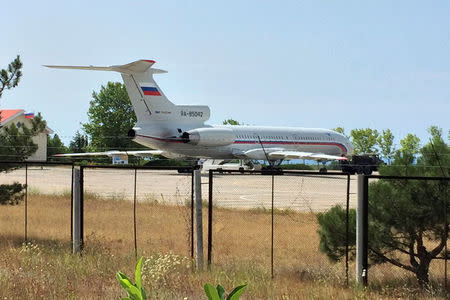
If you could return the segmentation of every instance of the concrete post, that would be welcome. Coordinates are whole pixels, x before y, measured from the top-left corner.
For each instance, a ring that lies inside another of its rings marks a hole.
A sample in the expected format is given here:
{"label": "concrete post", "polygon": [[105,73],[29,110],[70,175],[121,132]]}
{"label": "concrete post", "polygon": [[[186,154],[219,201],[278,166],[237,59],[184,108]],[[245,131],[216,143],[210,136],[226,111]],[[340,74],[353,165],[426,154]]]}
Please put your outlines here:
{"label": "concrete post", "polygon": [[73,239],[72,241],[73,245],[73,254],[81,252],[82,244],[81,223],[82,219],[81,212],[82,214],[81,199],[81,172],[79,166],[72,169],[74,173],[73,176],[73,219],[72,217],[73,223],[72,229],[73,231],[72,235]]}
{"label": "concrete post", "polygon": [[358,175],[358,201],[356,221],[356,266],[356,282],[360,285],[367,286],[368,250],[368,181],[365,175]]}
{"label": "concrete post", "polygon": [[194,170],[194,184],[195,200],[196,222],[196,231],[197,235],[196,246],[196,254],[197,252],[196,261],[196,266],[198,270],[202,270],[204,261],[203,250],[203,235],[202,212],[202,205],[201,182],[201,175],[200,170]]}

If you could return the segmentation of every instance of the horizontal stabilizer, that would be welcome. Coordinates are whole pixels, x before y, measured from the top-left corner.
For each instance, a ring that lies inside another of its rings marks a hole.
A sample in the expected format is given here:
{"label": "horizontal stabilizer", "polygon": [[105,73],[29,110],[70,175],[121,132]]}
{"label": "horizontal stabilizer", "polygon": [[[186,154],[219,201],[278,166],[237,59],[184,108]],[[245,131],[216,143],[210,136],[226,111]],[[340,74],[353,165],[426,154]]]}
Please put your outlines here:
{"label": "horizontal stabilizer", "polygon": [[162,73],[167,73],[167,71],[151,68],[151,66],[156,62],[152,60],[140,60],[124,65],[117,65],[104,67],[98,66],[72,66],[50,65],[43,65],[46,67],[60,69],[73,69],[86,70],[109,71],[114,71],[125,74],[129,74],[144,73],[148,71],[153,74]]}

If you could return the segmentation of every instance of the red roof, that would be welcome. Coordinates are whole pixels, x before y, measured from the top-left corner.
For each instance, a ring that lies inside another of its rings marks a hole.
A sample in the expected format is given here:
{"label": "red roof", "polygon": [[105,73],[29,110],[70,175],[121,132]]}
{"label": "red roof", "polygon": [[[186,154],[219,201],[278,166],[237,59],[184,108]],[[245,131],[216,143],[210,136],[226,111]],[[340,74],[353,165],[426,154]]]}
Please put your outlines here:
{"label": "red roof", "polygon": [[8,120],[10,118],[19,113],[25,111],[21,109],[16,109],[14,110],[0,110],[0,121],[4,122]]}

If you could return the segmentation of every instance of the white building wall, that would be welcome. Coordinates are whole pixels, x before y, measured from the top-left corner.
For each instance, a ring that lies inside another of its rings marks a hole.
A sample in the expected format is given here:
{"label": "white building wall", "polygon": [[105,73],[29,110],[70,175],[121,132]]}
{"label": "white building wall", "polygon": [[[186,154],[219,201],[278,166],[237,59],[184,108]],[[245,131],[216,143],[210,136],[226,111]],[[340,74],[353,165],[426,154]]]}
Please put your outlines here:
{"label": "white building wall", "polygon": [[[44,132],[32,138],[33,142],[38,145],[38,148],[36,152],[26,160],[31,161],[46,161],[47,159],[47,132]],[[5,125],[8,126],[12,123],[13,123],[20,128],[23,125],[27,126],[28,128],[32,128],[31,120],[30,119],[26,119],[24,115],[23,114],[16,117]]]}
{"label": "white building wall", "polygon": [[32,138],[33,142],[38,145],[38,148],[36,152],[26,160],[31,161],[46,161],[47,159],[47,133],[45,132],[37,135]]}

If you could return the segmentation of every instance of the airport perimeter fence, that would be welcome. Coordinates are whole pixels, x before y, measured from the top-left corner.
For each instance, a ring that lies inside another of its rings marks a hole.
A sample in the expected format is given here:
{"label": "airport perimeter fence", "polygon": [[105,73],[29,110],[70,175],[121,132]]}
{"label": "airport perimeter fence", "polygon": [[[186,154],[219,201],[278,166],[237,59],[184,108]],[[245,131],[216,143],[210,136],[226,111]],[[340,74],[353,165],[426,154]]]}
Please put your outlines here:
{"label": "airport perimeter fence", "polygon": [[16,205],[0,205],[0,240],[18,245],[30,241],[49,243],[59,243],[69,246],[72,242],[73,210],[73,168],[79,168],[82,175],[83,205],[82,240],[85,247],[104,247],[125,253],[132,251],[150,255],[155,252],[171,253],[193,257],[193,199],[192,195],[193,183],[192,169],[182,168],[189,173],[178,173],[178,168],[168,167],[106,166],[76,166],[71,163],[31,162],[0,162],[0,167],[7,164],[14,167],[11,172],[0,172],[0,184],[10,184],[17,182],[26,186],[23,196],[24,200]]}
{"label": "airport perimeter fence", "polygon": [[363,204],[367,209],[362,208],[366,233],[367,240],[365,240],[367,252],[364,254],[367,271],[365,283],[371,286],[394,286],[399,284],[405,287],[415,287],[418,283],[423,284],[425,288],[436,295],[448,295],[447,262],[449,254],[447,246],[448,241],[450,197],[450,177],[427,177],[387,176],[371,175],[364,177],[363,183],[366,187]]}
{"label": "airport perimeter fence", "polygon": [[[357,178],[348,174],[331,172],[326,174],[298,171],[285,171],[281,174],[257,171],[226,171],[212,170],[202,176],[202,199],[209,202],[204,207],[203,219],[208,265],[241,268],[259,268],[271,276],[348,284],[355,275],[355,263],[349,260],[356,248],[350,242],[355,238],[354,225],[349,223],[349,211],[357,206]],[[132,250],[147,255],[157,252],[167,252],[194,257],[194,177],[192,173],[178,174],[177,168],[120,166],[79,166],[83,173],[84,223],[84,235],[85,247],[101,246],[128,253]],[[418,281],[409,266],[413,260],[420,264],[421,259],[419,251],[442,248],[431,262],[428,270],[431,289],[448,291],[447,273],[450,190],[450,178],[409,177],[369,175],[364,177],[367,193],[366,197],[367,249],[365,266],[371,286],[412,286]],[[0,205],[0,242],[19,245],[25,241],[71,244],[73,208],[72,204],[73,164],[32,162],[0,162],[0,168],[6,164],[15,167],[13,171],[0,173],[0,185],[18,182],[26,185],[24,201],[16,205]],[[328,210],[338,204],[346,210],[346,257],[337,263],[332,263],[319,249],[317,214]],[[408,235],[415,238],[411,256],[408,242]],[[380,260],[397,261],[403,268],[387,263],[379,264]]]}
{"label": "airport perimeter fence", "polygon": [[[235,267],[259,269],[271,276],[290,278],[296,280],[304,280],[334,282],[338,284],[348,284],[349,276],[354,276],[354,267],[350,268],[348,255],[340,263],[331,263],[325,254],[319,251],[319,242],[317,214],[338,205],[348,212],[356,206],[356,177],[345,173],[331,172],[324,174],[316,172],[296,171],[273,172],[263,171],[231,171],[209,170],[209,188],[208,225],[208,244],[207,259],[210,267],[231,265]],[[346,236],[348,254],[349,226],[347,217]]]}
{"label": "airport perimeter fence", "polygon": [[36,240],[45,243],[53,243],[57,241],[67,244],[71,244],[71,230],[72,178],[73,163],[33,162],[0,162],[0,168],[9,170],[0,172],[0,185],[9,185],[17,183],[25,186],[22,196],[23,200],[11,205],[5,204],[0,206],[0,238],[3,242],[17,245],[32,240]]}

